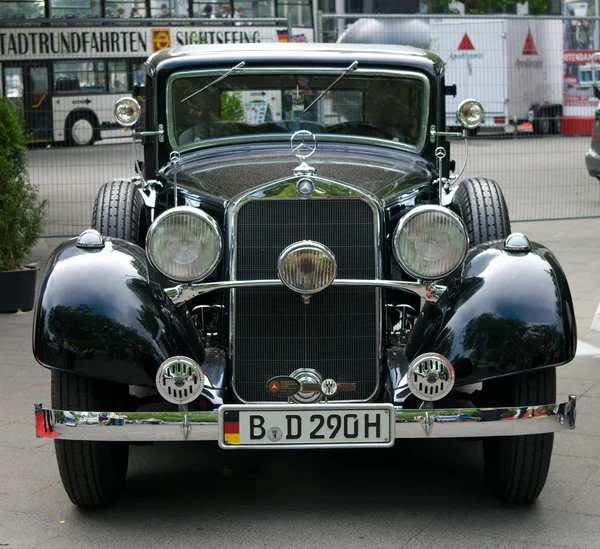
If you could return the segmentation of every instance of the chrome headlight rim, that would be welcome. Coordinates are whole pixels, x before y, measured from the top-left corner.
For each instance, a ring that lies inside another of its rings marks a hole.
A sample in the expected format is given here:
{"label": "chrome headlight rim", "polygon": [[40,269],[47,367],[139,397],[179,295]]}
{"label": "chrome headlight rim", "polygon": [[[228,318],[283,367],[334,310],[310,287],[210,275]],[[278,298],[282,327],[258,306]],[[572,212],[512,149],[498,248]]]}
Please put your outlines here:
{"label": "chrome headlight rim", "polygon": [[[158,216],[154,221],[148,230],[146,237],[146,255],[151,265],[167,278],[174,281],[184,283],[198,282],[204,280],[212,274],[222,258],[223,252],[223,239],[221,231],[216,221],[207,213],[200,209],[188,206],[179,206],[167,210]],[[161,224],[171,216],[186,214],[195,216],[207,223],[214,232],[217,238],[217,246],[218,248],[216,256],[202,275],[191,278],[177,277],[163,271],[157,264],[153,258],[151,252],[151,242]]]}
{"label": "chrome headlight rim", "polygon": [[[461,217],[448,208],[443,206],[435,205],[422,205],[414,208],[400,219],[393,233],[392,246],[393,255],[404,271],[411,276],[420,281],[431,281],[443,279],[452,273],[462,265],[469,249],[469,240],[466,227]],[[461,258],[454,267],[443,274],[435,277],[424,276],[413,269],[409,266],[399,253],[397,244],[399,236],[409,222],[417,216],[430,212],[437,212],[447,216],[458,223],[462,230],[464,237],[464,245],[461,251]]]}
{"label": "chrome headlight rim", "polygon": [[[482,124],[484,117],[484,110],[482,105],[476,99],[469,98],[460,102],[456,112],[456,116],[458,121],[462,127],[468,130],[472,130],[478,128]],[[479,111],[479,115],[475,122],[468,122],[468,112],[473,108],[477,108]]]}
{"label": "chrome headlight rim", "polygon": [[[113,111],[114,116],[118,124],[124,127],[133,127],[138,121],[141,115],[141,107],[139,103],[135,98],[131,97],[122,97],[116,101]],[[126,106],[132,109],[133,113],[131,117],[131,120],[127,121],[122,118],[120,112],[121,107],[123,107]]]}
{"label": "chrome headlight rim", "polygon": [[[285,286],[294,291],[303,295],[312,295],[321,292],[331,285],[337,274],[337,261],[332,251],[326,246],[318,242],[309,240],[304,240],[293,243],[285,248],[279,255],[277,269],[279,277]],[[325,284],[317,288],[297,288],[281,274],[286,260],[295,252],[301,250],[311,250],[320,252],[331,263],[332,269],[332,275],[328,279]]]}

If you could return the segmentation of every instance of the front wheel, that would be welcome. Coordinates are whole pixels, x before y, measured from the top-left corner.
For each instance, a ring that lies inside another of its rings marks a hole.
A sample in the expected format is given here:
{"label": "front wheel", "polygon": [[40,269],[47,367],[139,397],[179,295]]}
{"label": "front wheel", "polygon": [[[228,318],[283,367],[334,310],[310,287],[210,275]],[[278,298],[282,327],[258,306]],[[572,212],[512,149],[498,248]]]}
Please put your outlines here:
{"label": "front wheel", "polygon": [[[554,438],[553,432],[544,434],[485,438],[483,444],[485,469],[488,482],[496,496],[512,503],[529,503],[537,499],[546,482],[550,464]],[[548,404],[556,402],[556,372],[554,367],[490,381],[484,383],[482,398],[486,406],[514,406],[520,413],[526,411],[525,406],[533,404]]]}
{"label": "front wheel", "polygon": [[[80,507],[89,508],[103,507],[111,504],[121,495],[124,490],[128,465],[129,445],[125,442],[95,442],[55,440],[55,448],[60,475],[64,487],[71,501]],[[127,386],[104,381],[77,376],[58,371],[51,371],[52,405],[54,409],[62,410],[111,411],[127,411],[127,399],[129,394]],[[112,427],[97,426],[100,429]]]}

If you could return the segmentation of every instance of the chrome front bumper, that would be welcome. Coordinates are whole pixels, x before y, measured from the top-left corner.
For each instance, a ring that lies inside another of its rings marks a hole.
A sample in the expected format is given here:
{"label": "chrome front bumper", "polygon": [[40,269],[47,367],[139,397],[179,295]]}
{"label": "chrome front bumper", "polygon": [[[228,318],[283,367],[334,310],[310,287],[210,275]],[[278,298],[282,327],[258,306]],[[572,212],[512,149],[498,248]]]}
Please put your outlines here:
{"label": "chrome front bumper", "polygon": [[[475,438],[495,436],[529,435],[562,431],[575,428],[576,410],[576,396],[570,396],[567,401],[558,404],[495,408],[411,409],[395,408],[395,438]],[[64,411],[45,409],[40,404],[35,406],[36,436],[66,440],[139,442],[219,440],[219,411],[203,412],[129,412],[122,425],[107,425],[100,417],[108,416],[109,412]],[[287,406],[292,412],[302,405],[283,405],[282,409]]]}

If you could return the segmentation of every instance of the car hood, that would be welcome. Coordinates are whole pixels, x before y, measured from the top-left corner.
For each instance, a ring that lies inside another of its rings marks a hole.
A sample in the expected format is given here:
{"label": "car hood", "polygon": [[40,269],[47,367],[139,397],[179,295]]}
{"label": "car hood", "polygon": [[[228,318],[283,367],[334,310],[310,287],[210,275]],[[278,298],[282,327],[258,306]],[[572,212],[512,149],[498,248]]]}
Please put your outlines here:
{"label": "car hood", "polygon": [[[293,170],[301,162],[291,153],[289,144],[270,143],[269,144],[217,147],[182,154],[176,164],[171,164],[164,169],[161,175],[173,184],[176,173],[178,187],[194,194],[207,195],[224,203],[255,188],[293,176]],[[317,176],[350,185],[374,195],[384,203],[391,201],[399,195],[429,182],[434,178],[434,166],[415,154],[384,147],[327,143],[319,143],[317,150],[313,156],[307,159],[307,163],[316,169]]]}

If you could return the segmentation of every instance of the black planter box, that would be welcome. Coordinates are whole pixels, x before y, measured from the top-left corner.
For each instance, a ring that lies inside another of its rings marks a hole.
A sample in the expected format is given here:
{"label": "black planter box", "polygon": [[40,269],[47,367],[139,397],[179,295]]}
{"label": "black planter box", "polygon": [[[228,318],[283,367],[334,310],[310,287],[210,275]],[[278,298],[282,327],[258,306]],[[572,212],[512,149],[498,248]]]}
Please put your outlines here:
{"label": "black planter box", "polygon": [[10,271],[0,271],[0,313],[13,313],[19,310],[24,311],[28,311],[33,308],[35,299],[36,279],[39,266],[27,266],[24,270]]}

